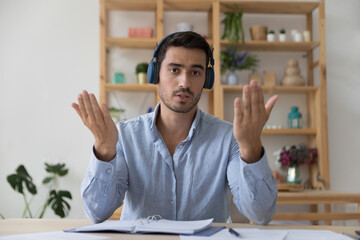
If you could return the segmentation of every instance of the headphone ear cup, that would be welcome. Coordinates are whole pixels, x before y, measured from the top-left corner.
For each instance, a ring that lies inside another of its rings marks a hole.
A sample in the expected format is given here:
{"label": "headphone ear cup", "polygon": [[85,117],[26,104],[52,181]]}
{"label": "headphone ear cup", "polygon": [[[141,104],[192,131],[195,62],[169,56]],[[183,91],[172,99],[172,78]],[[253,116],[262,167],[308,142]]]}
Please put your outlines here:
{"label": "headphone ear cup", "polygon": [[208,67],[206,73],[206,77],[205,82],[203,88],[208,89],[212,89],[214,82],[214,71],[212,67]]}
{"label": "headphone ear cup", "polygon": [[147,79],[149,84],[156,84],[154,83],[156,68],[156,62],[152,60],[149,64],[147,72]]}
{"label": "headphone ear cup", "polygon": [[159,82],[159,76],[160,68],[160,64],[156,62],[155,65],[154,80],[154,84],[158,84]]}

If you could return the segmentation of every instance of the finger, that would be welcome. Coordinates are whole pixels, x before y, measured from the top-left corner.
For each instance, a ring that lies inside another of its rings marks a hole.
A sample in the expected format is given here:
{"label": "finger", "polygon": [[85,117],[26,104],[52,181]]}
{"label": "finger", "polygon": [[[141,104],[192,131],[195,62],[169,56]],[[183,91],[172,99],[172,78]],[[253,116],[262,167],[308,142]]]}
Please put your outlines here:
{"label": "finger", "polygon": [[262,114],[260,115],[265,115],[266,112],[264,102],[264,95],[262,87],[259,83],[257,86],[258,87],[258,91],[259,95],[258,94],[259,100],[259,112]]}
{"label": "finger", "polygon": [[102,112],[98,103],[94,94],[89,94],[90,101],[93,111],[95,118],[95,120],[98,122],[96,123],[104,124],[104,121]]}
{"label": "finger", "polygon": [[267,102],[265,106],[266,111],[268,119],[269,117],[271,112],[275,104],[279,97],[278,95],[275,95],[271,97]]}
{"label": "finger", "polygon": [[73,109],[74,108],[75,109],[77,113],[80,117],[82,120],[82,115],[80,109],[79,110],[79,105],[75,103],[71,103],[73,104],[71,105]]}
{"label": "finger", "polygon": [[82,118],[83,122],[84,121],[87,119],[88,115],[86,111],[84,103],[82,94],[79,94],[78,96],[79,108]]}
{"label": "finger", "polygon": [[104,102],[101,106],[101,108],[102,110],[105,123],[112,123],[113,121],[111,117],[110,113],[106,104]]}
{"label": "finger", "polygon": [[84,90],[82,94],[82,98],[84,103],[85,109],[88,116],[88,119],[93,122],[95,121],[95,117],[93,111],[90,101],[89,95],[87,91]]}
{"label": "finger", "polygon": [[234,120],[233,124],[235,125],[239,125],[242,122],[243,114],[241,99],[237,97],[236,99],[235,97],[234,104]]}
{"label": "finger", "polygon": [[255,80],[253,80],[250,82],[251,96],[251,111],[252,117],[253,119],[257,119],[259,116],[259,97],[257,84]]}
{"label": "finger", "polygon": [[249,86],[247,85],[245,85],[243,89],[242,103],[243,115],[242,121],[248,120],[250,121],[249,119],[251,116],[250,95],[251,97]]}

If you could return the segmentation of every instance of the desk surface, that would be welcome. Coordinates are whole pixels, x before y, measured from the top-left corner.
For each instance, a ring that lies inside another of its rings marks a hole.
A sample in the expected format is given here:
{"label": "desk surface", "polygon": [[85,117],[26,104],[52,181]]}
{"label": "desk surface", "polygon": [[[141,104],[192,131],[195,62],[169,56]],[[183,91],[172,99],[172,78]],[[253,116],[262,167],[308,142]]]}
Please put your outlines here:
{"label": "desk surface", "polygon": [[[56,231],[78,227],[88,225],[92,223],[88,220],[84,219],[79,220],[73,219],[7,219],[3,220],[0,220],[0,236],[3,236],[17,234],[23,234]],[[239,228],[251,228],[274,229],[302,229],[325,230],[331,230],[338,233],[343,233],[354,234],[354,230],[359,230],[359,227],[353,226],[333,226],[293,225],[276,225],[262,226],[251,224],[227,224],[215,223],[214,225],[218,226],[222,226],[224,225],[228,227]],[[135,239],[133,240],[140,239],[179,239],[179,236],[173,235],[142,235],[116,234],[111,234],[97,233],[98,235],[110,237],[110,239]]]}

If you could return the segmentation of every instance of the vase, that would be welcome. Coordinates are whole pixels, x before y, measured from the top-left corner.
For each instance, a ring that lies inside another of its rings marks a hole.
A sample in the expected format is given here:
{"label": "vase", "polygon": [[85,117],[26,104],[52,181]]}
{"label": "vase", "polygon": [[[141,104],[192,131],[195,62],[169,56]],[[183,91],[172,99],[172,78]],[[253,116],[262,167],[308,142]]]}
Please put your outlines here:
{"label": "vase", "polygon": [[290,166],[288,169],[287,179],[287,183],[290,184],[300,184],[301,182],[301,178],[299,170],[297,166]]}
{"label": "vase", "polygon": [[227,84],[230,85],[238,85],[238,76],[234,73],[236,72],[230,71],[228,75],[227,76]]}

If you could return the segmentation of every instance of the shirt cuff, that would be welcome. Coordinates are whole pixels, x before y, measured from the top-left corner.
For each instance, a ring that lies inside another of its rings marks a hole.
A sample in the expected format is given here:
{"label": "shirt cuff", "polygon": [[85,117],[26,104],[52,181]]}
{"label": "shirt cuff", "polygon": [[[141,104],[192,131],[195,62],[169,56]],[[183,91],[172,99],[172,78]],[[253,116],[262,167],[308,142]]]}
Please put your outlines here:
{"label": "shirt cuff", "polygon": [[269,167],[266,155],[265,150],[263,150],[263,154],[260,160],[254,163],[248,163],[241,159],[240,163],[241,163],[241,167],[244,171],[247,175],[248,174],[252,173],[257,178],[264,179],[268,177],[268,176],[272,174],[271,171],[270,167]]}
{"label": "shirt cuff", "polygon": [[90,162],[89,167],[89,172],[91,176],[97,179],[107,182],[111,180],[114,174],[114,172],[116,168],[116,159],[115,161],[116,156],[109,162],[102,161],[98,159],[95,155],[94,151],[94,147],[92,150]]}

